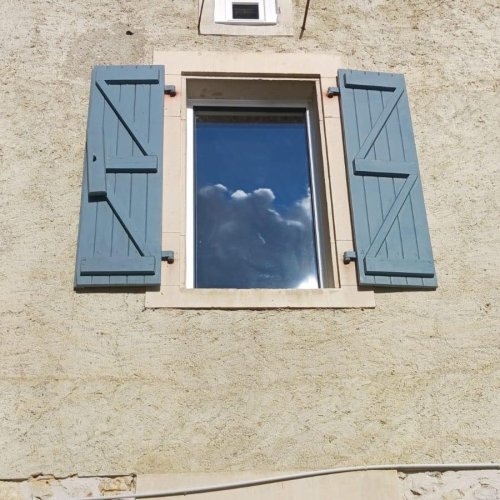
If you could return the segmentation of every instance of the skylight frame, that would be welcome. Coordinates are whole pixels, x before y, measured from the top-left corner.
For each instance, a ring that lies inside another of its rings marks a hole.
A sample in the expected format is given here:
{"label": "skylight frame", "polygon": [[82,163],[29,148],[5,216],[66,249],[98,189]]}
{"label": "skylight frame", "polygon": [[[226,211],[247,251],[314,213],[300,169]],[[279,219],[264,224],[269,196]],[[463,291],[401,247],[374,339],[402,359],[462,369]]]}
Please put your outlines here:
{"label": "skylight frame", "polygon": [[[241,25],[273,25],[277,24],[278,18],[278,10],[276,0],[215,0],[214,5],[214,23]],[[259,18],[257,19],[238,19],[233,18],[233,5],[237,4],[249,5],[250,4],[258,6]]]}

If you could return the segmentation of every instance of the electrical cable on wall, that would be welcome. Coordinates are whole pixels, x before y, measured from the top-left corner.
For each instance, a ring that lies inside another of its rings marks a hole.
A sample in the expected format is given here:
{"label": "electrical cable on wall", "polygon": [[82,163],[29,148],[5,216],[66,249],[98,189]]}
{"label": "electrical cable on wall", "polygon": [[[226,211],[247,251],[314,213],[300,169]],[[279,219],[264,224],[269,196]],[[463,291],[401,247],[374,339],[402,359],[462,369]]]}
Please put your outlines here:
{"label": "electrical cable on wall", "polygon": [[201,7],[200,5],[200,10],[199,14],[198,23],[197,27],[198,35],[201,35],[200,29],[201,23],[202,14],[204,6],[204,4],[205,0],[202,0]]}
{"label": "electrical cable on wall", "polygon": [[391,470],[396,470],[402,472],[411,473],[427,471],[434,471],[483,470],[500,469],[500,463],[469,463],[467,464],[394,464],[350,467],[327,469],[306,472],[302,472],[253,480],[229,483],[218,484],[209,486],[159,492],[143,493],[129,493],[120,495],[92,497],[83,498],[80,500],[124,500],[128,499],[132,500],[164,497],[183,496],[249,487],[269,484],[279,482],[296,480],[333,474],[364,471]]}
{"label": "electrical cable on wall", "polygon": [[310,2],[310,0],[307,0],[304,13],[303,21],[300,34],[298,39],[302,39],[303,34],[306,28],[306,24],[307,18]]}

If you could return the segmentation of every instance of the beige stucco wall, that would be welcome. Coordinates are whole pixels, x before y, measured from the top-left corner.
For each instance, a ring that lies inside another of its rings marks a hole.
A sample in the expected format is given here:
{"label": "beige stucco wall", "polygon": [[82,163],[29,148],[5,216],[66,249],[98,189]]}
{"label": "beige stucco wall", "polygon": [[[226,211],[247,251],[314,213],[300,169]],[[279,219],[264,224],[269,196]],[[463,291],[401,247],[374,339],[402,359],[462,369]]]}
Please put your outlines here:
{"label": "beige stucco wall", "polygon": [[[0,47],[0,477],[26,476],[37,471],[54,474],[297,469],[390,462],[459,462],[500,460],[499,373],[498,145],[499,108],[495,1],[480,0],[410,1],[312,0],[305,38],[250,38],[198,37],[196,30],[197,0],[164,1],[9,0],[1,4]],[[439,282],[437,292],[378,293],[374,310],[177,311],[144,309],[143,293],[76,294],[72,289],[90,68],[95,63],[150,63],[153,49],[247,51],[252,47],[260,51],[337,52],[348,56],[353,68],[398,71],[406,73]],[[295,5],[297,34],[304,1]]]}

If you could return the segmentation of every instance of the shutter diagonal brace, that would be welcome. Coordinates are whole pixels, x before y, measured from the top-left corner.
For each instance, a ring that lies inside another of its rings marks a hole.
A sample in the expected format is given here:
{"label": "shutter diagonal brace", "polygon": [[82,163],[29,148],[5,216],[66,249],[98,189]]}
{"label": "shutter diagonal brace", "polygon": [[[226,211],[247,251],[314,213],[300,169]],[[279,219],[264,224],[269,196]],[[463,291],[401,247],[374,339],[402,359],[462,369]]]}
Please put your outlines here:
{"label": "shutter diagonal brace", "polygon": [[141,256],[153,255],[153,253],[149,250],[133,220],[126,215],[128,212],[127,207],[125,207],[113,193],[107,193],[107,201],[113,212],[117,218]]}
{"label": "shutter diagonal brace", "polygon": [[417,179],[417,174],[407,174],[405,181],[402,187],[385,217],[383,222],[365,254],[365,264],[366,262],[366,258],[372,258],[376,257],[393,225],[394,224],[401,209],[412,189]]}
{"label": "shutter diagonal brace", "polygon": [[104,84],[107,83],[103,78],[96,78],[96,85],[99,90],[122,124],[128,132],[138,147],[145,156],[149,156],[148,150],[152,149],[149,143],[136,128],[133,124],[133,119],[124,112],[119,103],[116,102],[114,98],[105,91]]}
{"label": "shutter diagonal brace", "polygon": [[393,95],[389,103],[385,107],[366,138],[355,158],[358,159],[365,159],[373,144],[378,137],[392,112],[398,103],[403,93],[404,89],[401,86],[393,91]]}

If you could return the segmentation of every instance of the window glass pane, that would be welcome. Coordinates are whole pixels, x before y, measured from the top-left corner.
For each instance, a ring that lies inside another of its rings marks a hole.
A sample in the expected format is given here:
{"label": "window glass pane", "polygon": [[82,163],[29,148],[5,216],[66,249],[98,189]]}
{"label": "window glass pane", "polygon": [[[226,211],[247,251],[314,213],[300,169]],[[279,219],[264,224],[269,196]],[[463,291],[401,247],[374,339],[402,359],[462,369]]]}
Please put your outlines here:
{"label": "window glass pane", "polygon": [[252,4],[232,3],[232,15],[233,19],[259,19],[259,5],[256,3]]}
{"label": "window glass pane", "polygon": [[318,288],[318,270],[314,229],[306,116],[305,110],[287,109],[195,108],[195,287],[204,288]]}

